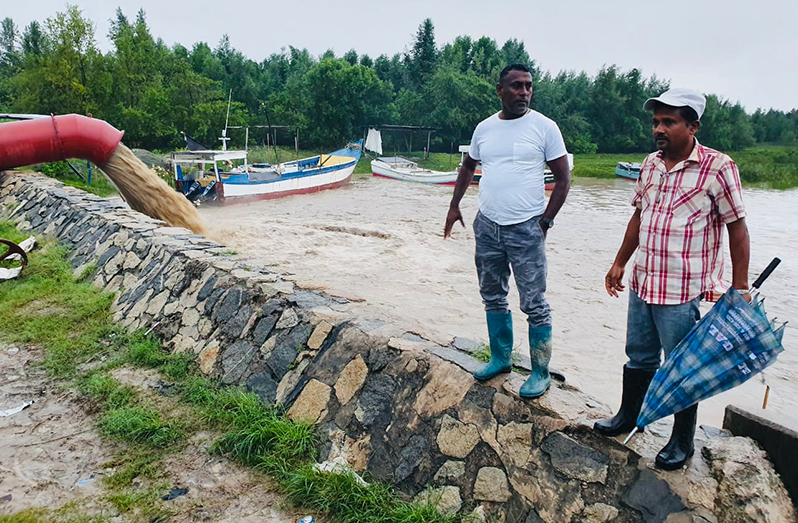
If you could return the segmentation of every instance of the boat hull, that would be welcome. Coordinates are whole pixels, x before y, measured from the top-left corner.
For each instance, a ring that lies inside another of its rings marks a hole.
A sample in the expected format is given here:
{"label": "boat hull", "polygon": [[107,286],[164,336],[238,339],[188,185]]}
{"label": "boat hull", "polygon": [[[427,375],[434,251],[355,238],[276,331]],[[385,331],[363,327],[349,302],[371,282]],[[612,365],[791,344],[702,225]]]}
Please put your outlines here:
{"label": "boat hull", "polygon": [[338,188],[350,182],[357,160],[339,169],[333,169],[327,172],[259,183],[236,184],[223,182],[216,183],[217,202],[222,205],[280,198],[294,195],[307,194]]}
{"label": "boat hull", "polygon": [[450,185],[456,182],[458,173],[456,171],[447,173],[437,172],[433,171],[427,172],[415,172],[402,170],[393,168],[384,162],[373,161],[371,162],[373,176],[388,178],[417,183],[444,185]]}
{"label": "boat hull", "polygon": [[636,181],[639,177],[639,171],[635,170],[625,169],[620,167],[616,167],[615,172],[618,177],[619,177]]}

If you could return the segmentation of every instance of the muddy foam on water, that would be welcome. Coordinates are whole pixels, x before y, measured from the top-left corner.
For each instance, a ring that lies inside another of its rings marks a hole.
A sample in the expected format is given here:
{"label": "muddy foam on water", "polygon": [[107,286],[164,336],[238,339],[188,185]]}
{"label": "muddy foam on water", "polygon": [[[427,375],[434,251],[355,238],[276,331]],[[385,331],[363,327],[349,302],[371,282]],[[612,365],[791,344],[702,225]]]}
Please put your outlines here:
{"label": "muddy foam on water", "polygon": [[179,194],[135,156],[133,152],[121,142],[102,169],[119,191],[123,198],[131,208],[156,219],[162,220],[172,226],[187,228],[197,234],[205,234],[205,227],[195,208],[183,195]]}

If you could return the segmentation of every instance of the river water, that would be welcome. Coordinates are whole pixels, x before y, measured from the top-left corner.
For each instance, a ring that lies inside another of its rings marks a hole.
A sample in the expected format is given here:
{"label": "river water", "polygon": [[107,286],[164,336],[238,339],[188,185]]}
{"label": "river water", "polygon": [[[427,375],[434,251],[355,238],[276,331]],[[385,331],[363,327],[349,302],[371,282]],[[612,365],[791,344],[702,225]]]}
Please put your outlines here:
{"label": "river water", "polygon": [[[458,336],[485,341],[487,335],[473,260],[474,240],[470,225],[477,211],[476,188],[469,189],[461,206],[468,228],[456,224],[452,239],[442,240],[443,225],[452,187],[422,185],[367,177],[338,190],[236,206],[199,208],[215,239],[243,253],[258,255],[275,264],[278,271],[289,272],[309,285],[360,300],[353,305],[356,313],[390,320],[444,342]],[[548,297],[554,316],[554,350],[552,366],[565,373],[569,382],[614,408],[619,404],[625,338],[626,296],[615,300],[604,291],[603,279],[620,244],[631,211],[632,183],[624,180],[575,179],[568,200],[549,235],[547,250],[549,262]],[[782,192],[744,189],[751,240],[751,282],[775,255],[783,262],[763,287],[769,315],[798,322],[798,190]],[[771,389],[766,413],[783,417],[794,417],[798,411],[798,360],[796,330],[787,328],[784,353],[765,374]],[[754,410],[761,408],[765,386],[758,377],[744,385],[701,404],[698,421],[720,427],[725,406],[731,403]],[[518,309],[518,294],[511,284],[510,304],[513,309],[517,350],[527,351],[525,317]]]}

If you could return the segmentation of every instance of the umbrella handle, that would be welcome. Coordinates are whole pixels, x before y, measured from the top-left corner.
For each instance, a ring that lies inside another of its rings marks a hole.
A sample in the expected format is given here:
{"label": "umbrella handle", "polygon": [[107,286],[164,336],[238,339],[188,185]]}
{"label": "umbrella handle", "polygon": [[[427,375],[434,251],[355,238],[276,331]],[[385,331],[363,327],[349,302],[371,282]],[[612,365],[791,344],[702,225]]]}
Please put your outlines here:
{"label": "umbrella handle", "polygon": [[638,431],[638,427],[636,426],[635,426],[628,436],[627,436],[623,442],[623,443],[625,446]]}
{"label": "umbrella handle", "polygon": [[774,257],[773,259],[763,272],[762,272],[753,284],[753,288],[759,289],[762,283],[767,279],[780,263],[781,261],[778,257]]}

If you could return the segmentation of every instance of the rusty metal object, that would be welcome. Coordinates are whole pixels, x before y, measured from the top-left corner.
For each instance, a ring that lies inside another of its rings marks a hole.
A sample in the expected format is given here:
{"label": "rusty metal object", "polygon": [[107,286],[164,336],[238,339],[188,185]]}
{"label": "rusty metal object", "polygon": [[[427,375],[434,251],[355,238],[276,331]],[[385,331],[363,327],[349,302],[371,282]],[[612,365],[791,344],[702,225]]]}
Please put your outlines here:
{"label": "rusty metal object", "polygon": [[5,244],[8,248],[8,250],[0,256],[0,261],[4,260],[10,256],[16,254],[20,255],[23,270],[27,265],[28,261],[26,252],[17,244],[8,240],[0,238],[0,244]]}

